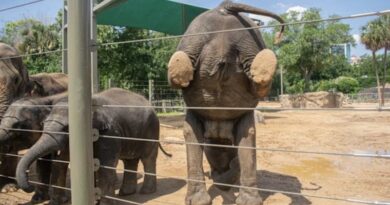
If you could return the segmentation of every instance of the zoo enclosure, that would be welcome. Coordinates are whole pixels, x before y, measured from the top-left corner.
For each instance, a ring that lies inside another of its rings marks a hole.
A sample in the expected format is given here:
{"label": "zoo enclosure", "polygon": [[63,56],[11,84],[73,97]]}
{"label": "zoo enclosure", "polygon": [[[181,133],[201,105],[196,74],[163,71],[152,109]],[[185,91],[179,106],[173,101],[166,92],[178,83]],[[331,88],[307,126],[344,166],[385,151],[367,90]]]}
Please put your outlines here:
{"label": "zoo enclosure", "polygon": [[[70,139],[71,158],[70,161],[72,169],[71,180],[71,189],[65,187],[61,187],[35,182],[31,182],[33,183],[72,191],[72,204],[93,204],[95,200],[101,197],[124,202],[131,204],[141,204],[137,202],[125,200],[110,196],[101,196],[94,186],[93,173],[99,169],[110,169],[119,170],[115,167],[111,167],[99,165],[98,159],[93,159],[92,150],[92,146],[93,140],[98,140],[98,137],[125,140],[137,140],[186,145],[193,145],[230,148],[237,149],[252,149],[260,151],[312,154],[328,155],[359,158],[361,157],[390,159],[390,155],[386,154],[371,153],[365,154],[324,152],[261,148],[257,147],[244,147],[198,143],[190,143],[182,141],[168,140],[150,140],[131,138],[125,138],[122,136],[111,136],[101,135],[92,129],[91,122],[91,112],[93,108],[91,101],[92,88],[96,89],[95,84],[92,83],[97,74],[96,65],[96,46],[105,46],[104,44],[98,45],[94,43],[93,32],[95,25],[91,10],[103,9],[103,6],[108,6],[111,1],[105,1],[99,6],[94,6],[93,2],[85,1],[69,1],[69,28],[68,26],[69,38],[68,47],[56,52],[64,52],[68,54],[69,74],[70,81],[69,86],[69,104],[71,124],[69,133],[60,133],[69,135]],[[326,196],[311,195],[284,191],[249,187],[243,187],[266,192],[280,193],[348,202],[364,204],[390,204],[390,202],[382,202],[374,200],[351,199]],[[234,107],[230,108],[226,107],[196,107],[172,106],[152,105],[151,107],[158,109],[170,108],[191,109],[245,110],[281,111],[286,110],[314,110],[312,109],[278,109],[270,107],[244,108]],[[347,110],[360,111],[390,111],[390,108],[380,108],[352,109],[317,109],[320,110],[343,111]],[[351,15],[353,16],[336,18],[338,20],[368,16],[389,14],[390,10],[365,14]],[[162,38],[133,40],[125,42],[114,42],[106,44],[125,43],[134,43],[153,40],[160,40],[184,37],[182,35]],[[157,174],[140,172],[132,170],[123,169],[120,171],[139,173],[146,175],[155,175],[161,177],[168,177]],[[286,23],[285,25],[297,24],[314,23],[321,21],[330,21],[336,19],[322,19],[322,20],[307,22]],[[117,106],[101,105],[104,107],[115,109],[137,106]],[[40,133],[43,131],[35,130],[7,129],[13,131],[36,132]],[[207,182],[186,178],[180,178],[173,176],[168,176],[183,180],[207,183]],[[241,188],[243,186],[228,184],[214,183],[212,184]],[[15,155],[7,153],[0,153],[10,157],[21,157],[21,155]],[[225,32],[233,32],[245,29],[235,29],[237,30],[217,31],[214,33]],[[55,163],[69,163],[59,160],[49,160]],[[260,26],[246,29],[259,29],[267,26]],[[94,73],[91,76],[91,67],[96,69],[92,69]],[[198,35],[210,34],[208,33],[199,33]],[[0,176],[2,177],[13,178],[9,176]],[[39,55],[43,53],[31,54],[34,55]]]}

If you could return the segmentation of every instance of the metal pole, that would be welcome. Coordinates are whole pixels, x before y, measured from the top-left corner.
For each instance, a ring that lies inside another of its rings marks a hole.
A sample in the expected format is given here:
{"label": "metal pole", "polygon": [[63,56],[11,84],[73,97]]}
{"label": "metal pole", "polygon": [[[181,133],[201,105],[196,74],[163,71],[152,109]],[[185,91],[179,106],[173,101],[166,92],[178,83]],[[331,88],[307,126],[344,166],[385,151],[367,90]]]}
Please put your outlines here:
{"label": "metal pole", "polygon": [[[98,60],[97,47],[95,46],[94,45],[91,51],[91,58],[92,74],[91,72],[92,78],[92,93],[95,93],[99,92],[99,81],[98,64]],[[97,24],[95,12],[93,10],[94,6],[98,3],[97,2],[96,0],[91,0],[91,43],[95,45],[97,45]]]}
{"label": "metal pole", "polygon": [[280,85],[281,95],[285,94],[284,93],[283,90],[283,65],[280,65]]}
{"label": "metal pole", "polygon": [[91,93],[90,36],[90,0],[68,0],[69,10],[69,25],[68,32],[70,41],[68,45],[69,53],[68,52],[69,78],[69,115],[70,149],[71,183],[72,205],[91,205],[95,203],[94,190],[93,148],[91,112]]}
{"label": "metal pole", "polygon": [[148,83],[149,81],[149,103],[152,104],[153,94],[153,80],[149,80]]}
{"label": "metal pole", "polygon": [[67,52],[68,36],[67,24],[68,22],[68,12],[66,2],[68,0],[63,0],[63,7],[62,26],[62,49],[63,47],[62,56],[62,72],[64,73],[68,73],[68,57]]}

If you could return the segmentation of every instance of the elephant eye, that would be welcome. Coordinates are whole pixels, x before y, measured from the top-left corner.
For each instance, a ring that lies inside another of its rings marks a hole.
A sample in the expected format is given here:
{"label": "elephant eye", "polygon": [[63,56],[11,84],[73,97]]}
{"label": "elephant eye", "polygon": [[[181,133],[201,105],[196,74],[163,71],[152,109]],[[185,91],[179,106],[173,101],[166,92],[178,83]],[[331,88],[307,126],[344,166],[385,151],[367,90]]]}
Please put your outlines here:
{"label": "elephant eye", "polygon": [[14,77],[13,82],[15,85],[18,85],[19,81],[19,78],[18,77]]}

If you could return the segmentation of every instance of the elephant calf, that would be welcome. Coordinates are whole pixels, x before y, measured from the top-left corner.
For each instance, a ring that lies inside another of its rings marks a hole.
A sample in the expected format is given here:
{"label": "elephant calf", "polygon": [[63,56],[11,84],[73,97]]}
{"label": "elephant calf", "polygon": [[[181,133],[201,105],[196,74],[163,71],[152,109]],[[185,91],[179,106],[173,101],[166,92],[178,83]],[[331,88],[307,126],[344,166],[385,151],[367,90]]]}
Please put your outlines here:
{"label": "elephant calf", "polygon": [[[145,106],[149,105],[148,101],[143,97],[132,92],[117,88],[113,88],[94,95],[93,98],[93,103],[96,108],[93,114],[93,127],[98,130],[101,135],[121,136],[126,137],[148,139],[159,139],[159,121],[156,114],[152,108],[123,108],[103,107],[100,105],[116,105]],[[28,177],[26,171],[32,163],[40,157],[52,152],[60,150],[68,155],[68,136],[63,134],[55,134],[52,132],[68,132],[68,120],[67,98],[57,103],[61,107],[54,107],[44,124],[44,132],[39,140],[28,152],[21,160],[18,165],[16,175],[18,184],[24,191],[33,191],[28,183]],[[101,137],[98,141],[94,143],[94,157],[100,159],[100,164],[105,166],[116,167],[120,158],[124,163],[125,169],[133,170],[137,170],[139,159],[143,163],[145,172],[152,173],[156,173],[156,160],[158,151],[159,143],[140,141],[112,139]],[[98,172],[97,185],[105,195],[113,195],[115,190],[116,174],[115,170],[100,168]],[[125,172],[119,194],[125,195],[136,193],[137,177],[136,173]],[[156,176],[146,175],[140,192],[144,194],[156,192]],[[51,174],[64,179],[62,175],[66,175],[66,171],[53,169]],[[100,204],[112,204],[112,202],[108,202],[102,199]]]}
{"label": "elephant calf", "polygon": [[[26,131],[15,131],[18,129],[36,130],[38,131],[43,129],[42,123],[49,114],[51,109],[48,105],[51,105],[66,95],[66,93],[40,98],[34,98],[28,97],[20,99],[14,102],[9,106],[4,115],[0,125],[0,152],[3,153],[17,154],[19,151],[30,148],[40,137],[42,133]],[[17,158],[1,155],[0,156],[0,174],[13,177],[15,174],[17,162]],[[50,163],[43,161],[37,161],[37,172],[40,181],[47,184],[49,183]],[[37,186],[34,194],[31,200],[32,203],[38,203],[49,199],[48,188],[41,186]],[[6,178],[0,178],[0,187],[3,187],[8,184],[14,183],[14,181]],[[45,156],[46,158],[51,156]]]}

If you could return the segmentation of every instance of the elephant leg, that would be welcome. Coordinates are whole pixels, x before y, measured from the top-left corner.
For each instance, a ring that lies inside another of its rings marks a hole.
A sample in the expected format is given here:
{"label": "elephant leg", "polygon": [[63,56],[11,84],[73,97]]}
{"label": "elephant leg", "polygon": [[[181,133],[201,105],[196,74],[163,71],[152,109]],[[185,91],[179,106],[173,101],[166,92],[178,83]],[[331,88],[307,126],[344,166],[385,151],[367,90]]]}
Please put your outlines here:
{"label": "elephant leg", "polygon": [[[9,177],[13,177],[15,176],[15,172],[18,162],[18,158],[6,156],[0,156],[2,157],[0,167],[0,174]],[[0,191],[9,192],[13,192],[17,191],[16,181],[13,179],[8,178],[4,177],[0,177]],[[7,151],[11,154],[17,154],[17,152],[15,151]]]}
{"label": "elephant leg", "polygon": [[250,74],[252,79],[254,83],[254,87],[256,94],[257,92],[258,97],[265,97],[270,89],[270,87],[272,83],[272,79],[276,69],[277,64],[277,60],[275,55],[273,51],[268,49],[263,49],[257,54],[252,63],[250,69]]}
{"label": "elephant leg", "polygon": [[[211,198],[207,191],[205,182],[196,182],[199,181],[203,181],[205,180],[203,168],[203,148],[198,145],[192,145],[186,144],[187,165],[187,169],[188,179],[198,181],[188,181],[187,193],[185,201],[186,205],[207,205],[211,204]],[[204,139],[202,135],[203,132],[201,123],[191,111],[187,111],[186,118],[184,124],[184,135],[186,143],[203,143]]]}
{"label": "elephant leg", "polygon": [[[38,160],[37,159],[36,165],[36,169],[38,176],[39,181],[44,184],[50,184],[50,176],[52,163],[50,161]],[[35,192],[31,199],[31,203],[34,204],[40,203],[49,200],[49,187],[47,186],[40,185],[36,185],[35,190]],[[52,159],[52,155],[50,154],[45,156],[42,158],[48,160]]]}
{"label": "elephant leg", "polygon": [[168,64],[168,81],[171,85],[172,87],[179,88],[187,87],[192,79],[193,79],[194,69],[191,61],[189,57],[185,52],[181,51],[176,51],[172,56]]}
{"label": "elephant leg", "polygon": [[[237,150],[230,148],[206,147],[205,146],[204,151],[209,163],[211,168],[211,176],[214,182],[228,184],[235,184],[238,180],[239,175],[240,171],[237,156]],[[222,190],[228,190],[232,187],[220,185],[217,185],[218,188]]]}
{"label": "elephant leg", "polygon": [[[127,172],[125,171],[123,175],[123,179],[121,187],[119,193],[120,196],[123,196],[133,194],[137,191],[137,173]],[[138,157],[137,159],[125,159],[123,160],[124,166],[126,170],[130,170],[137,171],[139,161]]]}
{"label": "elephant leg", "polygon": [[[66,187],[66,180],[68,168],[68,163],[57,162],[53,162],[52,168],[51,179],[51,184],[60,187]],[[50,198],[50,205],[57,205],[63,204],[71,200],[67,197],[66,192],[64,189],[53,187],[51,191]],[[59,160],[64,161],[69,161],[69,150],[65,150],[61,151],[60,155],[56,158]]]}
{"label": "elephant leg", "polygon": [[[242,186],[249,187],[257,188],[256,163],[256,150],[252,149],[248,149],[238,148],[238,157],[240,168],[240,183]],[[255,147],[256,133],[255,128],[254,117],[254,113],[250,112],[242,117],[238,123],[236,135],[236,145],[246,147]],[[262,200],[259,194],[258,190],[246,188],[240,188],[239,196],[236,201],[236,205],[262,205]]]}

